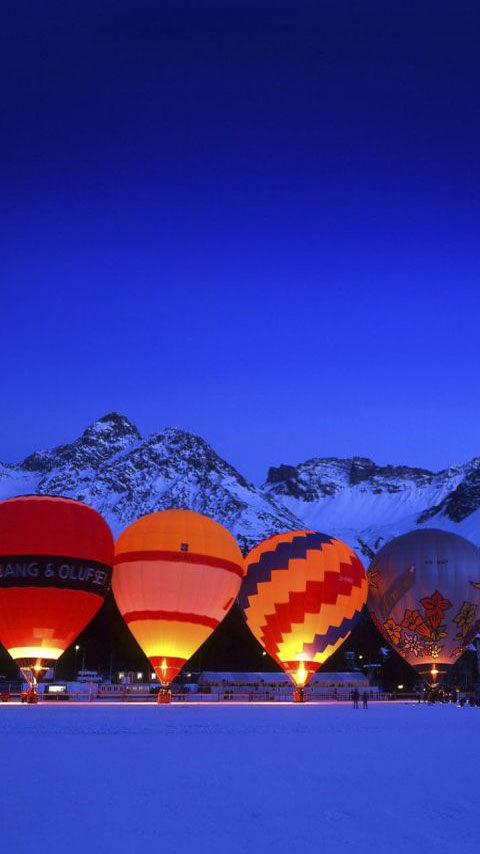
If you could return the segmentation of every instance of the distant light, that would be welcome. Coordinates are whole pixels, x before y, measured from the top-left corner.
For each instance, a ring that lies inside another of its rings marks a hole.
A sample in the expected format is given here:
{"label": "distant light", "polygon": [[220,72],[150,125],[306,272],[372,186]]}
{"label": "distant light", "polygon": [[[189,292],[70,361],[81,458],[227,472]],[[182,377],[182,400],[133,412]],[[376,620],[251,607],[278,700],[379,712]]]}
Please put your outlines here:
{"label": "distant light", "polygon": [[361,660],[363,659],[363,655],[359,654],[361,655],[358,655],[358,659]]}
{"label": "distant light", "polygon": [[402,690],[404,687],[404,685],[403,684],[399,684],[397,687],[398,690]]}
{"label": "distant light", "polygon": [[438,674],[439,672],[437,668],[433,664],[431,671],[430,671],[432,676],[434,676]]}
{"label": "distant light", "polygon": [[123,679],[125,675],[124,672],[119,672],[118,677],[121,679]]}
{"label": "distant light", "polygon": [[75,645],[75,651],[77,651],[77,653],[80,649],[80,647],[77,643],[77,645]]}
{"label": "distant light", "polygon": [[191,672],[188,672],[187,674],[187,678],[191,678],[192,675]]}
{"label": "distant light", "polygon": [[137,679],[140,680],[143,678],[143,673],[141,672],[137,672]]}
{"label": "distant light", "polygon": [[263,651],[262,654],[264,656],[266,656],[267,652],[266,654],[266,651]]}

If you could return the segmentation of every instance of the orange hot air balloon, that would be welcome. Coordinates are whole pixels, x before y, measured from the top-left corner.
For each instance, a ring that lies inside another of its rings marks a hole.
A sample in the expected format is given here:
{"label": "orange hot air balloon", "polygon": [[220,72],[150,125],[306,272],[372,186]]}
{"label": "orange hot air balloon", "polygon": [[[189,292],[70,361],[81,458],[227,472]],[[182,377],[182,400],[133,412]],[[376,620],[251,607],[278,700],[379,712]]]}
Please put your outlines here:
{"label": "orange hot air balloon", "polygon": [[239,601],[250,629],[265,649],[284,670],[299,689],[303,689],[315,672],[343,642],[349,635],[359,616],[367,598],[367,581],[364,569],[359,559],[350,547],[337,539],[309,530],[303,530],[277,535],[257,545],[246,557],[247,574],[242,586]]}
{"label": "orange hot air balloon", "polygon": [[109,526],[95,510],[78,501],[60,497],[33,495],[13,498],[0,503],[0,639],[28,679],[33,682],[51,667],[99,609],[110,586],[114,544]]}
{"label": "orange hot air balloon", "polygon": [[116,602],[132,633],[149,659],[162,685],[166,688],[188,660],[222,620],[230,609],[238,593],[245,569],[242,554],[234,538],[222,525],[203,515],[186,510],[168,510],[147,515],[134,522],[121,533],[116,543],[112,586]]}

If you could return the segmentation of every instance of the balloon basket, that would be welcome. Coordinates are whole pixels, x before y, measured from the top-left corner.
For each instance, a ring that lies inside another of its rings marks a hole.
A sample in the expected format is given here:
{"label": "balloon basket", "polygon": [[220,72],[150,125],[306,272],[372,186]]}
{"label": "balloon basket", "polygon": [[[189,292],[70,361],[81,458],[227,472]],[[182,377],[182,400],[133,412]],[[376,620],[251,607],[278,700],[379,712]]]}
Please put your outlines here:
{"label": "balloon basket", "polygon": [[27,691],[21,691],[21,702],[29,704],[38,704],[38,692],[35,686],[30,686]]}
{"label": "balloon basket", "polygon": [[172,694],[170,689],[160,689],[157,695],[157,704],[167,704],[171,703]]}
{"label": "balloon basket", "polygon": [[294,689],[293,696],[293,702],[298,703],[305,703],[306,699],[305,688],[301,687],[297,687]]}

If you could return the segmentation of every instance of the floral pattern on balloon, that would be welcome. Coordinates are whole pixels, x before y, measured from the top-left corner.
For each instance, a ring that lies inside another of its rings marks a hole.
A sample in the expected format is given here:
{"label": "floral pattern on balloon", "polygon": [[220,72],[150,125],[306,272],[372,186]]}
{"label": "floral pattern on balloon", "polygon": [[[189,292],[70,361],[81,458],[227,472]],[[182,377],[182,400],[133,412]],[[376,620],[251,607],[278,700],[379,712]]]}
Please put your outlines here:
{"label": "floral pattern on balloon", "polygon": [[444,598],[438,590],[436,590],[430,597],[426,597],[420,600],[420,602],[424,607],[426,616],[433,629],[437,630],[442,622],[444,615],[444,613],[452,607],[452,603],[448,599]]}
{"label": "floral pattern on balloon", "polygon": [[374,557],[368,573],[369,588],[368,609],[373,621],[382,634],[411,665],[418,673],[433,672],[445,674],[453,663],[470,645],[480,629],[480,548],[457,534],[437,529],[420,528],[399,536],[384,545]]}
{"label": "floral pattern on balloon", "polygon": [[473,640],[480,629],[480,619],[476,619],[478,606],[470,602],[464,601],[459,611],[453,619],[453,622],[458,626],[459,630],[454,638],[459,641],[459,645],[452,653],[452,657],[458,657]]}
{"label": "floral pattern on balloon", "polygon": [[[423,616],[418,609],[406,609],[400,624],[391,617],[382,624],[376,621],[378,627],[382,632],[402,653],[406,658],[428,655],[434,659],[438,658],[443,648],[438,642],[447,636],[446,627],[442,621],[447,611],[452,607],[452,603],[436,589],[433,594],[420,600],[424,610]],[[475,604],[464,601],[459,611],[453,619],[459,630],[455,637],[460,642],[450,657],[458,657],[473,639],[480,629],[480,619],[475,619],[479,608]]]}
{"label": "floral pattern on balloon", "polygon": [[[417,609],[405,609],[402,621],[398,623],[391,617],[383,623],[382,631],[406,658],[428,655],[434,659],[438,658],[443,648],[439,643],[446,635],[446,625],[442,622],[446,612],[452,607],[452,603],[436,589],[433,594],[420,600],[424,610],[423,614]],[[467,616],[466,610],[464,616]]]}

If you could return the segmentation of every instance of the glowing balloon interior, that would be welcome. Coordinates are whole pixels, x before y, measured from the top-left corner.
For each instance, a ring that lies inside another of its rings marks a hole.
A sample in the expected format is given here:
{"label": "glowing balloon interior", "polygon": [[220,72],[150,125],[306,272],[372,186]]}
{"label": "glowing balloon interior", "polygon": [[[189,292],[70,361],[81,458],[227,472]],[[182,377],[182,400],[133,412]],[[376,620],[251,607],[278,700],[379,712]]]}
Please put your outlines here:
{"label": "glowing balloon interior", "polygon": [[44,496],[22,496],[0,502],[0,639],[29,680],[40,679],[78,635],[99,609],[110,587],[113,556],[113,537],[107,524],[95,510],[79,502],[67,498]]}
{"label": "glowing balloon interior", "polygon": [[304,687],[318,668],[347,638],[359,617],[367,597],[367,583],[364,568],[353,550],[339,540],[310,530],[301,530],[274,536],[255,547],[246,558],[247,575],[242,585],[239,601],[249,628],[265,649],[281,666],[297,686]]}
{"label": "glowing balloon interior", "polygon": [[218,625],[230,609],[237,595],[245,569],[242,554],[232,535],[220,524],[205,516],[190,511],[170,510],[142,517],[124,530],[117,541],[114,560],[113,591],[119,609],[134,636],[151,662],[162,685],[167,687],[188,660]]}
{"label": "glowing balloon interior", "polygon": [[452,533],[431,529],[418,529],[393,540],[383,547],[374,558],[368,573],[369,587],[368,608],[376,626],[402,657],[421,673],[434,677],[444,672],[454,663],[480,630],[480,553],[477,547],[464,538]]}

